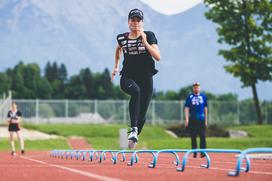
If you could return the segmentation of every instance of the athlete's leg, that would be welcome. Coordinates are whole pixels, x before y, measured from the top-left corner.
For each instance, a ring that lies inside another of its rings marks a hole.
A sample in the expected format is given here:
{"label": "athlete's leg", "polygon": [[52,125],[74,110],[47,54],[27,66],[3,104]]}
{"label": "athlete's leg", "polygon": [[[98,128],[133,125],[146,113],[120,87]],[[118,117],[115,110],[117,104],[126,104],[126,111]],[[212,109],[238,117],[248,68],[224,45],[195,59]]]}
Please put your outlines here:
{"label": "athlete's leg", "polygon": [[12,154],[16,153],[15,152],[15,146],[14,137],[14,133],[15,132],[11,131],[9,133],[9,139],[12,151]]}
{"label": "athlete's leg", "polygon": [[140,89],[141,87],[140,104],[140,110],[138,124],[138,134],[140,134],[145,123],[146,119],[146,114],[152,97],[153,91],[153,78],[151,77],[147,77],[139,83]]}
{"label": "athlete's leg", "polygon": [[140,103],[140,97],[141,91],[139,87],[135,82],[133,79],[128,78],[122,75],[120,84],[122,89],[122,90],[131,96],[129,104],[129,110],[131,122],[131,130],[129,135],[128,136],[128,147],[131,149],[135,148],[136,145],[138,141],[138,127],[137,129],[139,113]]}
{"label": "athlete's leg", "polygon": [[24,141],[22,136],[21,131],[17,131],[16,133],[20,143],[21,152],[23,153],[24,151]]}
{"label": "athlete's leg", "polygon": [[191,145],[192,149],[196,149],[197,147],[197,134],[193,133],[191,133]]}
{"label": "athlete's leg", "polygon": [[[199,135],[200,139],[200,147],[201,149],[205,149],[206,147],[206,142],[205,127],[205,122],[203,121],[196,121],[196,129],[197,133],[195,134]],[[203,157],[206,155],[202,152],[200,156]]]}
{"label": "athlete's leg", "polygon": [[[199,124],[199,129],[200,143],[200,148],[202,149],[206,149],[206,133],[205,128],[206,130],[205,126],[205,122],[203,121],[202,120]],[[201,157],[203,157],[206,155],[203,153],[201,153]]]}
{"label": "athlete's leg", "polygon": [[[197,147],[197,128],[196,121],[194,120],[189,120],[189,128],[191,139],[191,145],[192,149],[196,149]],[[194,157],[197,157],[197,153],[194,153]]]}
{"label": "athlete's leg", "polygon": [[139,87],[135,82],[133,79],[128,78],[122,75],[120,83],[121,88],[123,91],[131,96],[129,103],[129,110],[131,123],[131,127],[137,127],[138,121],[139,112],[140,104],[140,94],[141,92]]}

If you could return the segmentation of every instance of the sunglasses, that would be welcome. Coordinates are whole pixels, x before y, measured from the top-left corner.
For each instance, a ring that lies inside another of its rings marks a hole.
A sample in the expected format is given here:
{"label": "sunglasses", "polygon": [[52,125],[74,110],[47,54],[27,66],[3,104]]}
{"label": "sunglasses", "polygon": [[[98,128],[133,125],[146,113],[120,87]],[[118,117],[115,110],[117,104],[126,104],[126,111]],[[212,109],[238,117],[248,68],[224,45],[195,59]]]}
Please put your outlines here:
{"label": "sunglasses", "polygon": [[200,83],[194,83],[193,86],[200,86]]}

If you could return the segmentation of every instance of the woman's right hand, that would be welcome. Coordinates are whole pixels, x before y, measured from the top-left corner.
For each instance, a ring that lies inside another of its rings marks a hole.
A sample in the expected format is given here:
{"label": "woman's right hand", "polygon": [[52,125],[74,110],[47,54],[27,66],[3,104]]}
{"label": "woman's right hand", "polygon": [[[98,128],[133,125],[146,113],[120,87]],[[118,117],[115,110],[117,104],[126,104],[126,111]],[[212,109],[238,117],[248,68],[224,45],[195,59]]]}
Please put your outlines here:
{"label": "woman's right hand", "polygon": [[119,71],[119,69],[118,68],[114,68],[112,72],[111,79],[113,81],[115,76]]}
{"label": "woman's right hand", "polygon": [[185,120],[185,126],[187,129],[189,125],[189,121],[187,120]]}

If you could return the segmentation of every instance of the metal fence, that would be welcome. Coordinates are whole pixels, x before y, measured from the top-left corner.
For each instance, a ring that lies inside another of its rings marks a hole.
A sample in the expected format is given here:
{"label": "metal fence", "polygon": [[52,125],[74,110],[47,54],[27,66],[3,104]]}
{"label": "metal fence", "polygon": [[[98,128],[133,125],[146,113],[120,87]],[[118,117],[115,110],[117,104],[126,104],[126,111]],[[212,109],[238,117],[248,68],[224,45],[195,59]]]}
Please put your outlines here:
{"label": "metal fence", "polygon": [[[118,123],[129,124],[128,101],[126,100],[41,100],[35,99],[37,100],[12,100],[17,102],[19,108],[23,114],[23,118],[24,122],[39,124],[40,123]],[[209,101],[209,114],[208,116],[209,124],[226,125],[256,124],[256,116],[253,102],[240,102],[218,101]],[[147,114],[147,124],[158,125],[169,125],[182,123],[184,119],[183,111],[184,105],[184,101],[157,101],[153,100],[150,105]],[[272,102],[262,102],[261,105],[265,124],[272,124]]]}
{"label": "metal fence", "polygon": [[12,99],[11,92],[10,90],[7,95],[5,94],[4,93],[0,100],[0,119],[2,122],[6,120],[8,111],[9,111],[11,104]]}

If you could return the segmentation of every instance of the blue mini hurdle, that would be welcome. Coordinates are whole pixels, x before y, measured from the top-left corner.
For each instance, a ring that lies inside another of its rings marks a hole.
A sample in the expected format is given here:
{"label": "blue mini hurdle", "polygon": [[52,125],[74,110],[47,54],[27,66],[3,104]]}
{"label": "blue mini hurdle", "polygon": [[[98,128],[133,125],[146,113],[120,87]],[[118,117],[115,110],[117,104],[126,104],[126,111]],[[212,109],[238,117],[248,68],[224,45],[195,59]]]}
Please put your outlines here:
{"label": "blue mini hurdle", "polygon": [[103,160],[106,160],[106,154],[107,152],[111,154],[111,160],[115,159],[114,158],[114,153],[116,153],[120,151],[118,150],[104,150],[100,153],[100,157],[99,161],[101,164]]}
{"label": "blue mini hurdle", "polygon": [[250,168],[250,162],[248,157],[248,154],[255,153],[272,153],[272,148],[251,148],[244,150],[237,159],[237,162],[235,171],[231,171],[227,174],[230,176],[239,176],[240,172],[244,170],[242,168],[241,170],[241,165],[244,159],[249,160],[246,162],[249,162],[247,165],[247,170],[246,168],[245,172],[249,172]]}
{"label": "blue mini hurdle", "polygon": [[159,157],[159,154],[164,153],[169,154],[169,153],[174,155],[175,157],[175,161],[173,163],[177,166],[179,165],[180,161],[179,162],[179,157],[177,153],[185,152],[189,151],[185,149],[166,149],[164,150],[160,150],[156,152],[153,158],[153,162],[149,164],[149,168],[155,168]]}
{"label": "blue mini hurdle", "polygon": [[[221,149],[195,149],[191,150],[188,150],[185,154],[182,159],[182,164],[180,168],[177,168],[177,171],[183,172],[185,169],[187,163],[188,157],[191,153],[204,153],[207,161],[207,164],[202,164],[201,167],[207,168],[211,167],[210,166],[211,161],[209,155],[206,153],[242,153],[242,151],[241,150]],[[250,163],[248,158],[246,155],[246,164],[248,170]]]}
{"label": "blue mini hurdle", "polygon": [[[200,166],[205,168],[209,168],[211,164],[211,159],[208,153],[236,153],[240,155],[237,159],[237,162],[235,170],[228,173],[229,176],[238,176],[242,171],[249,172],[250,168],[250,160],[247,154],[256,153],[272,153],[272,148],[251,148],[243,151],[235,149],[194,149],[190,150],[184,149],[175,149],[153,150],[52,150],[50,153],[50,157],[59,158],[73,159],[75,156],[78,161],[82,155],[82,160],[86,160],[89,153],[90,162],[94,160],[94,154],[97,161],[99,157],[99,162],[102,163],[106,158],[106,153],[110,153],[113,164],[117,164],[119,154],[123,156],[120,162],[126,162],[126,154],[131,154],[130,161],[126,164],[129,166],[133,166],[134,164],[139,162],[139,154],[145,153],[149,153],[153,156],[153,161],[147,166],[150,168],[155,168],[158,162],[159,156],[161,154],[171,154],[175,157],[175,161],[172,162],[177,166],[182,165],[175,170],[182,172],[184,171],[188,162],[188,158],[190,154],[195,153],[201,153],[205,154],[207,164],[201,164]],[[179,159],[178,153],[185,153],[182,158],[182,160]],[[246,167],[244,168],[240,167],[245,159]]]}
{"label": "blue mini hurdle", "polygon": [[148,153],[152,154],[153,158],[154,161],[155,157],[155,153],[159,151],[157,150],[135,150],[132,154],[130,161],[127,165],[129,166],[133,166],[134,163],[138,163],[138,157],[135,156],[141,153]]}
{"label": "blue mini hurdle", "polygon": [[[136,151],[132,150],[123,150],[116,152],[116,153],[112,160],[114,164],[117,164],[118,156],[120,154],[122,154],[122,160],[119,161],[121,162],[125,162],[126,161],[126,157],[125,154],[127,153],[131,153],[132,154]],[[135,160],[139,161],[138,160],[138,155],[137,154],[133,155],[135,156]]]}

